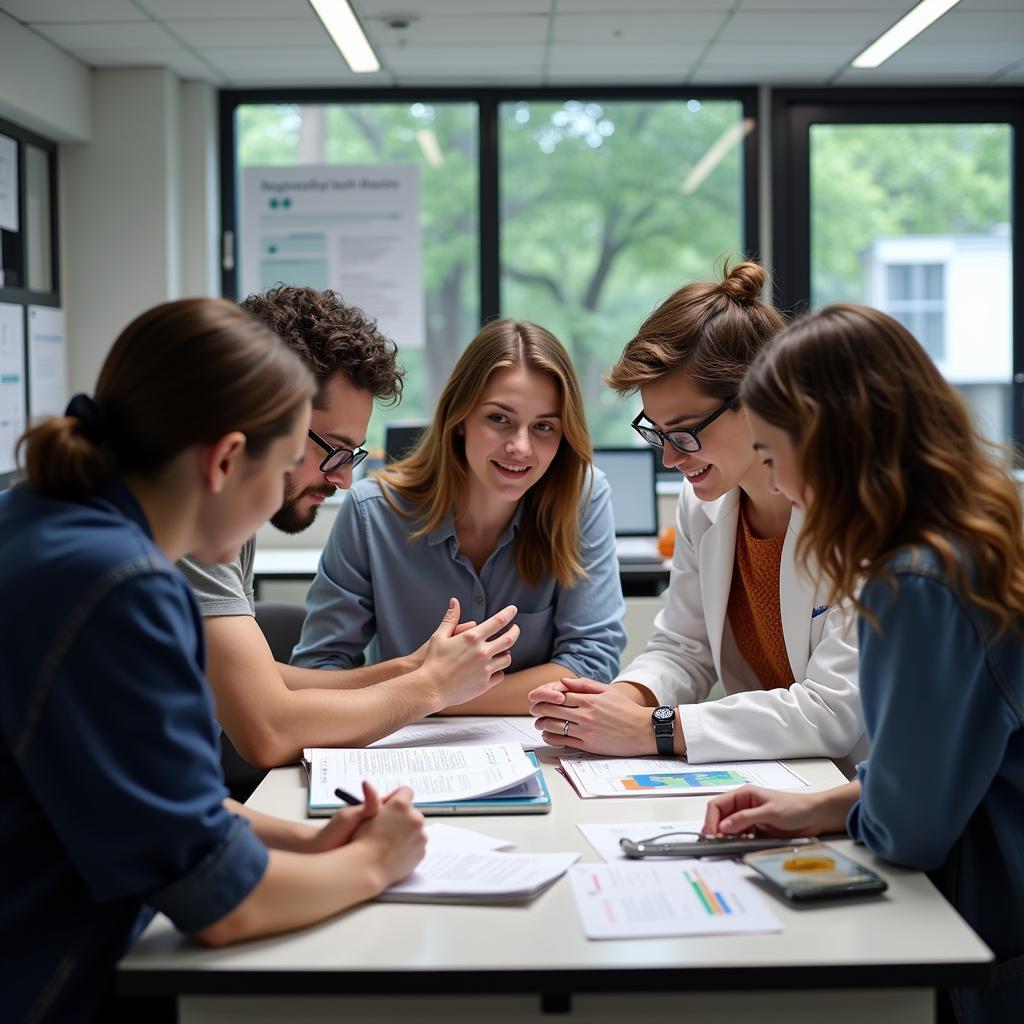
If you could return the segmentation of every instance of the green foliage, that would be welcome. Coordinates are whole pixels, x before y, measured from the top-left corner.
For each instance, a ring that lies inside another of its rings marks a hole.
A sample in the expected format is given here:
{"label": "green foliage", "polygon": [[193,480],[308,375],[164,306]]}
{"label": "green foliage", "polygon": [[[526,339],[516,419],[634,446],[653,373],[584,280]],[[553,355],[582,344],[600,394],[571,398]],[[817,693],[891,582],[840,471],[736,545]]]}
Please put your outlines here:
{"label": "green foliage", "polygon": [[1010,221],[1010,155],[1012,150],[1009,125],[992,124],[839,125],[825,124],[811,127],[812,304],[816,307],[835,301],[859,301],[862,296],[862,254],[875,239],[889,235],[985,233]]}

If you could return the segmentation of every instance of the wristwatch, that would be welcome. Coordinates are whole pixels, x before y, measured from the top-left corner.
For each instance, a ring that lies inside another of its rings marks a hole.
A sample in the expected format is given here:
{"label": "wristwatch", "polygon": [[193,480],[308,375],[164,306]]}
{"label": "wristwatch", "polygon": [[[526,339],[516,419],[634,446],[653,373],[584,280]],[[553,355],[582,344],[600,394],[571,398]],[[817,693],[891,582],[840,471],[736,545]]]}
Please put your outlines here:
{"label": "wristwatch", "polygon": [[674,733],[676,712],[674,707],[660,706],[654,709],[651,716],[658,754],[668,756],[674,755]]}

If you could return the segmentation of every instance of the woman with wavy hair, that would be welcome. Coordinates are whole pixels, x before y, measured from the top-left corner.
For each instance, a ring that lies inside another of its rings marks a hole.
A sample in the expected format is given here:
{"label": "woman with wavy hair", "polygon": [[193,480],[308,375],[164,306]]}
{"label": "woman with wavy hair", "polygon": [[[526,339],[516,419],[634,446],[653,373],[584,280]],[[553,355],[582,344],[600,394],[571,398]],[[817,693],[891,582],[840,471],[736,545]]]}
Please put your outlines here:
{"label": "woman with wavy hair", "polygon": [[519,633],[503,682],[478,698],[448,710],[463,714],[525,714],[528,692],[541,683],[568,675],[614,675],[625,639],[621,622],[624,610],[615,549],[609,484],[591,464],[592,452],[579,385],[568,354],[554,336],[536,324],[505,319],[488,323],[463,352],[441,393],[431,424],[416,449],[402,460],[354,486],[338,516],[307,601],[307,617],[292,661],[310,667],[350,667],[360,664],[368,642],[380,661],[412,656],[436,628],[430,622],[445,610],[452,595],[476,622],[507,605],[516,605]]}
{"label": "woman with wavy hair", "polygon": [[[781,314],[759,298],[767,277],[759,265],[745,261],[724,271],[720,280],[689,283],[676,291],[648,317],[610,372],[607,383],[620,394],[640,393],[643,405],[632,425],[644,440],[661,449],[663,464],[684,476],[677,507],[675,553],[667,597],[643,652],[615,677],[566,680],[540,687],[531,696],[531,711],[548,742],[611,755],[685,754],[692,763],[750,759],[849,755],[863,734],[852,617],[843,605],[827,601],[818,572],[798,573],[795,554],[803,516],[769,488],[767,474],[751,452],[747,415],[738,387],[752,359],[783,326]],[[705,700],[718,679],[726,693],[722,700]]]}
{"label": "woman with wavy hair", "polygon": [[230,562],[246,539],[281,505],[286,475],[304,457],[314,381],[302,363],[272,332],[230,302],[194,298],[161,305],[139,316],[122,332],[105,360],[93,396],[76,395],[65,413],[35,425],[21,440],[28,480],[0,495],[0,617],[5,629],[0,674],[0,831],[4,868],[0,876],[0,999],[6,1020],[110,1021],[119,1011],[110,995],[115,964],[158,910],[180,929],[213,946],[318,922],[376,894],[411,871],[426,849],[421,816],[402,789],[382,803],[367,785],[364,805],[341,812],[322,830],[255,813],[228,799],[220,769],[214,702],[204,678],[205,654],[199,608],[175,562],[189,552],[209,562]]}
{"label": "woman with wavy hair", "polygon": [[806,512],[799,552],[826,571],[833,599],[853,600],[860,613],[861,691],[871,753],[853,782],[825,793],[798,796],[749,787],[718,798],[709,807],[705,830],[729,833],[754,829],[781,835],[818,834],[843,830],[888,861],[925,871],[998,956],[990,987],[952,992],[955,1016],[965,1022],[1018,1022],[1024,1002],[1024,728],[1024,514],[1008,456],[979,435],[963,402],[905,327],[881,311],[853,305],[834,305],[786,330],[752,368],[741,390],[756,448],[777,490]]}

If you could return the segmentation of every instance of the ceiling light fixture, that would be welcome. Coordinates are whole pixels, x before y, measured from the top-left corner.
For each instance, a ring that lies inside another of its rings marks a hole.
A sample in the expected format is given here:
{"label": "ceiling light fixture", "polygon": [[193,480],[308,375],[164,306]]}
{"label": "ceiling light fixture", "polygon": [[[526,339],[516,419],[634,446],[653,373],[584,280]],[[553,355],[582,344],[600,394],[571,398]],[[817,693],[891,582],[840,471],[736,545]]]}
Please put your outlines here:
{"label": "ceiling light fixture", "polygon": [[347,0],[309,0],[310,4],[353,73],[367,73],[380,71],[380,64]]}
{"label": "ceiling light fixture", "polygon": [[958,3],[961,0],[923,0],[853,60],[851,66],[857,68],[876,68],[883,63]]}

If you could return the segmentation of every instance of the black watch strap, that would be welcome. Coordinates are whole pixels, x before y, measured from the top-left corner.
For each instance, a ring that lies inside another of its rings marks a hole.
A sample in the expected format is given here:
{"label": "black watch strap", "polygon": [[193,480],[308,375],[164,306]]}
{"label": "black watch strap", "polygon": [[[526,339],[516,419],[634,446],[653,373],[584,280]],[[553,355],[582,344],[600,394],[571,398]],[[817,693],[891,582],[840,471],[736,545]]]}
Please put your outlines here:
{"label": "black watch strap", "polygon": [[676,712],[674,707],[658,706],[652,713],[652,722],[658,755],[669,756],[674,756],[674,739]]}

